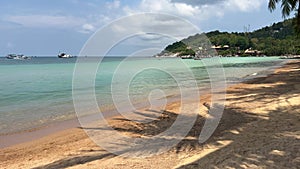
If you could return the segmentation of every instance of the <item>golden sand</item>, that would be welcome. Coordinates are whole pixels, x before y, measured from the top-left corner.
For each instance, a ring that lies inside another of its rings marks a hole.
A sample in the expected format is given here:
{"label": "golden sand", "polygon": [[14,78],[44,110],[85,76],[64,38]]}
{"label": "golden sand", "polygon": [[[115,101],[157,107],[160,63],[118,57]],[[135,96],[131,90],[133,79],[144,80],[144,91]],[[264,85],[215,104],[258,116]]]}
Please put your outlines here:
{"label": "golden sand", "polygon": [[[102,149],[90,140],[82,129],[75,128],[59,132],[34,141],[6,148],[0,150],[0,168],[121,168],[241,168],[295,168],[300,167],[300,61],[292,61],[277,70],[272,74],[262,78],[258,78],[232,86],[227,89],[227,97],[225,110],[219,126],[210,139],[203,144],[198,143],[198,138],[209,107],[210,99],[209,95],[201,97],[201,105],[204,105],[199,113],[196,123],[186,138],[171,150],[162,154],[144,158],[126,158],[112,154]],[[176,119],[180,103],[169,104],[159,119],[147,124],[141,124],[118,118],[114,118],[110,120],[110,125],[124,134],[135,137],[151,136],[161,132],[170,126]]]}

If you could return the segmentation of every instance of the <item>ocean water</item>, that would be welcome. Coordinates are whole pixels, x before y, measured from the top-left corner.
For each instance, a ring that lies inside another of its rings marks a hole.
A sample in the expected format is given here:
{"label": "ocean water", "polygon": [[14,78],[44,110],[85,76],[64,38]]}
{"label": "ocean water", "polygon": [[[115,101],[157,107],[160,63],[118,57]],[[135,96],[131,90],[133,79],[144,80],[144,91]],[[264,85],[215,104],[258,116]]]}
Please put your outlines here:
{"label": "ocean water", "polygon": [[[229,58],[194,60],[185,60],[169,58],[164,58],[160,59],[156,58],[105,58],[98,64],[98,59],[94,58],[89,58],[83,59],[83,62],[77,63],[77,58],[61,59],[53,57],[37,57],[30,60],[8,60],[0,57],[0,135],[24,131],[43,126],[55,122],[75,118],[76,114],[74,108],[72,94],[72,82],[74,74],[74,69],[79,66],[89,68],[96,64],[99,66],[95,73],[94,84],[94,89],[97,102],[100,108],[104,112],[114,109],[114,101],[112,97],[112,93],[119,98],[125,97],[125,100],[129,98],[133,106],[143,105],[147,107],[149,100],[149,95],[154,91],[168,98],[180,95],[180,88],[187,85],[195,79],[197,82],[197,86],[194,90],[205,91],[210,88],[212,75],[208,72],[223,72],[226,78],[226,83],[229,84],[253,77],[252,74],[256,73],[255,75],[267,74],[270,69],[283,63],[278,57],[244,58]],[[85,77],[89,72],[83,72],[74,75]],[[90,88],[81,88],[82,97],[84,103],[84,92]],[[124,90],[128,92],[128,96],[124,95]]]}

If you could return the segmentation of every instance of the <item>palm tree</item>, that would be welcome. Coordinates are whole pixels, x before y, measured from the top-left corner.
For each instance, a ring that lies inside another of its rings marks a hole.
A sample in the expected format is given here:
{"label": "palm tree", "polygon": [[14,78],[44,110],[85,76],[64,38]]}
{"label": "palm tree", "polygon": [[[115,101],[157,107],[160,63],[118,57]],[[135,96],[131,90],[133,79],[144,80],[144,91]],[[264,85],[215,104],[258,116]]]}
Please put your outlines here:
{"label": "palm tree", "polygon": [[300,32],[300,0],[273,0],[269,0],[269,4],[268,7],[271,12],[275,10],[276,8],[276,4],[280,2],[281,1],[281,5],[283,18],[287,18],[291,13],[293,11],[297,10],[297,14],[296,18],[297,20],[296,27],[296,31],[299,32]]}

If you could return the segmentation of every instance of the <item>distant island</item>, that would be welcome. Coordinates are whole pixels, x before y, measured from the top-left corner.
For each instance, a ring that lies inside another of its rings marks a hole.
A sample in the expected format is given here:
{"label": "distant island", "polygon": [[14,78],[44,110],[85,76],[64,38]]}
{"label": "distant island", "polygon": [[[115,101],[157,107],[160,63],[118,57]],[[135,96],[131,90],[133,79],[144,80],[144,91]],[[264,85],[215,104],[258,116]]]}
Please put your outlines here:
{"label": "distant island", "polygon": [[157,57],[170,57],[193,58],[197,58],[210,57],[217,52],[218,56],[228,56],[226,57],[235,56],[277,56],[300,55],[300,38],[298,38],[295,32],[293,25],[294,19],[288,19],[282,22],[276,23],[275,22],[272,26],[268,26],[255,31],[251,32],[246,31],[242,33],[235,32],[231,33],[226,32],[214,31],[206,33],[194,35],[182,40],[169,45],[160,53],[155,56]]}

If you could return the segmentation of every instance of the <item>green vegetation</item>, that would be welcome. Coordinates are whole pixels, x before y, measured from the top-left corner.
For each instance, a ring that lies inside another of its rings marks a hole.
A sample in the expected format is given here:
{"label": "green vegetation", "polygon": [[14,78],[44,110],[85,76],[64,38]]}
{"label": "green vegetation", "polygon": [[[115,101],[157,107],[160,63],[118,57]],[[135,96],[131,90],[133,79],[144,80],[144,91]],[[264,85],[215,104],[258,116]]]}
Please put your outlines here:
{"label": "green vegetation", "polygon": [[276,56],[292,54],[300,54],[300,39],[296,35],[295,31],[293,27],[293,23],[295,19],[289,19],[282,22],[277,23],[252,32],[240,33],[233,33],[214,31],[210,32],[206,34],[198,34],[189,37],[179,42],[176,42],[171,45],[167,46],[160,55],[173,53],[179,56],[187,55],[191,55],[195,56],[196,53],[201,53],[201,55],[213,54],[212,50],[216,49],[219,55],[228,56],[241,55],[239,56],[249,55],[249,53],[245,52],[248,49],[252,49],[249,51],[253,51],[253,55],[261,54],[269,56]]}
{"label": "green vegetation", "polygon": [[179,53],[179,57],[180,56],[188,55],[195,56],[195,54],[194,50],[193,50],[189,48],[188,47],[186,44],[180,41],[181,42],[176,42],[171,45],[167,47],[166,48],[167,51],[172,51],[172,53]]}
{"label": "green vegetation", "polygon": [[272,13],[276,8],[276,4],[280,2],[281,2],[282,14],[283,18],[285,18],[285,19],[294,11],[296,11],[295,27],[296,32],[300,34],[300,0],[269,0],[268,8],[269,8]]}

